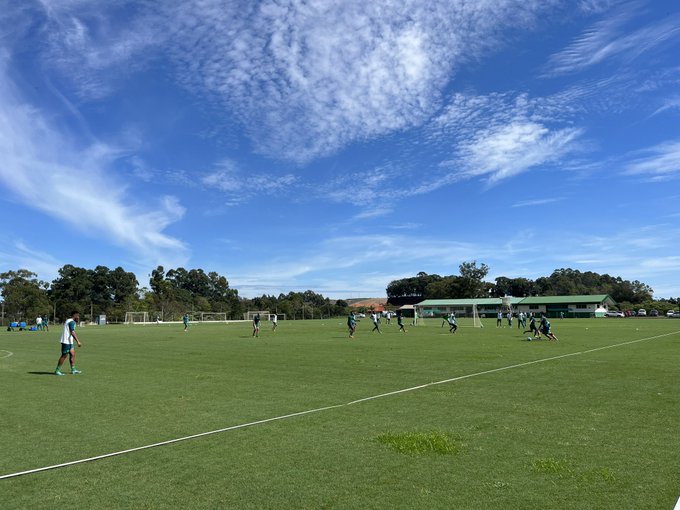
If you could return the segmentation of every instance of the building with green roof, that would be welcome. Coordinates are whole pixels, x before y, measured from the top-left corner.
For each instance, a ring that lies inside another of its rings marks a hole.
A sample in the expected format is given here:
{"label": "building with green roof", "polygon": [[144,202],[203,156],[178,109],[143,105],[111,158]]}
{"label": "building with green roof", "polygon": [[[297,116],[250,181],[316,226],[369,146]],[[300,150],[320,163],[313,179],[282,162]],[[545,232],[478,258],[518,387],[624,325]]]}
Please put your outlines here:
{"label": "building with green roof", "polygon": [[[590,317],[603,316],[608,309],[617,304],[607,293],[598,295],[544,296],[533,296],[521,298],[515,297],[507,297],[508,301],[514,311],[519,312],[539,314],[543,313],[549,317]],[[470,316],[475,305],[480,316],[494,316],[503,307],[503,298],[471,298],[469,299],[435,299],[425,300],[415,305],[416,309],[421,317],[437,317],[453,312],[460,316]]]}

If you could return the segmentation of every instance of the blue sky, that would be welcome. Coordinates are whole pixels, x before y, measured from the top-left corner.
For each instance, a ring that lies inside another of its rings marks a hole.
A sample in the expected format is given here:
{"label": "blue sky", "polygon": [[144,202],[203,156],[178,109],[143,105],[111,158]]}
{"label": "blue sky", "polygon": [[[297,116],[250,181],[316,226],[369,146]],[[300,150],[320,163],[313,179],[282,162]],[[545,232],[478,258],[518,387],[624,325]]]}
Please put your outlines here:
{"label": "blue sky", "polygon": [[121,266],[136,273],[143,286],[153,266],[198,268],[221,273],[245,296],[311,289],[332,297],[381,296],[390,280],[418,273],[457,274],[460,262],[474,260],[490,265],[489,281],[498,276],[537,278],[563,267],[607,273],[651,284],[657,297],[680,296],[680,2],[673,1],[557,0],[240,1],[202,0],[104,2],[89,0],[0,0],[0,204],[3,220],[0,271],[25,267],[50,281],[63,264]]}

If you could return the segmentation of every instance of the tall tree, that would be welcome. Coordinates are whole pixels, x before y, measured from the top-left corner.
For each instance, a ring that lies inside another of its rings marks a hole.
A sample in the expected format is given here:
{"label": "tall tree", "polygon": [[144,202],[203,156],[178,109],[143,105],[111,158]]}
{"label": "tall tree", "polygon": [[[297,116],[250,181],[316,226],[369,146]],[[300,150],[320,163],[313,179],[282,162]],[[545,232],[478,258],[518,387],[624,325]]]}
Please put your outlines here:
{"label": "tall tree", "polygon": [[487,275],[490,267],[483,263],[478,267],[476,261],[462,262],[459,267],[461,279],[461,290],[465,295],[465,297],[477,298],[484,297],[488,297],[487,291],[488,287],[484,284],[483,280]]}
{"label": "tall tree", "polygon": [[55,304],[57,319],[62,320],[68,317],[73,310],[78,310],[84,315],[89,312],[92,301],[92,281],[90,276],[90,272],[86,269],[67,264],[57,271],[59,276],[52,282],[50,293],[50,297]]}
{"label": "tall tree", "polygon": [[4,303],[5,314],[9,319],[30,321],[32,323],[33,319],[40,315],[50,314],[51,308],[47,293],[48,284],[38,279],[36,274],[25,269],[0,273],[0,290]]}

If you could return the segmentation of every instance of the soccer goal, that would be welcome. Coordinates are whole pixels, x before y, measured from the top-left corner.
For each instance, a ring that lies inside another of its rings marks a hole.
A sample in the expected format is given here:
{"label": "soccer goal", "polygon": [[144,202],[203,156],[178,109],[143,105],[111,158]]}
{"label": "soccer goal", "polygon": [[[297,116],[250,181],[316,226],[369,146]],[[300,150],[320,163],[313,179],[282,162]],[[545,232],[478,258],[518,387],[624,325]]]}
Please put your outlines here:
{"label": "soccer goal", "polygon": [[247,311],[244,315],[243,313],[244,320],[253,320],[256,314],[259,314],[262,320],[267,319],[269,318],[270,312],[268,311]]}
{"label": "soccer goal", "polygon": [[135,324],[139,323],[144,324],[149,322],[148,312],[126,312],[124,323],[127,324]]}
{"label": "soccer goal", "polygon": [[473,327],[478,328],[483,328],[484,326],[482,322],[478,312],[477,305],[475,304],[474,303],[472,309]]}
{"label": "soccer goal", "polygon": [[227,316],[226,312],[199,312],[199,320],[203,322],[227,322]]}

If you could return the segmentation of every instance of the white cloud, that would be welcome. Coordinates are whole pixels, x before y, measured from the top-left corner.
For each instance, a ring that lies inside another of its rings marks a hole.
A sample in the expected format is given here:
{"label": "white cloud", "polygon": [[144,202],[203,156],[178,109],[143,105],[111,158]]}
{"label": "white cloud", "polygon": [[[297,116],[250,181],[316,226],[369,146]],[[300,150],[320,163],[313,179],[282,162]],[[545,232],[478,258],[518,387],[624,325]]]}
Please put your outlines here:
{"label": "white cloud", "polygon": [[440,165],[449,171],[448,179],[452,181],[482,176],[491,185],[531,169],[561,162],[565,157],[579,148],[579,140],[584,132],[580,129],[569,126],[568,118],[577,107],[576,102],[585,93],[578,89],[571,89],[555,96],[532,98],[524,94],[496,93],[485,96],[455,94],[447,106],[428,128],[430,142],[439,146],[446,141],[450,144],[452,155]]}
{"label": "white cloud", "polygon": [[297,182],[297,177],[292,174],[276,175],[251,173],[247,174],[243,172],[237,163],[229,159],[223,159],[215,165],[215,169],[201,178],[201,182],[206,188],[218,190],[228,195],[228,205],[236,205],[246,201],[254,196],[287,193]]}
{"label": "white cloud", "polygon": [[669,178],[680,174],[680,141],[668,141],[642,151],[638,151],[639,157],[635,157],[626,165],[625,169],[626,173],[632,175],[649,174],[656,178]]}
{"label": "white cloud", "polygon": [[472,140],[461,144],[455,166],[463,164],[462,174],[466,176],[488,176],[488,184],[494,184],[502,180],[519,174],[529,169],[558,160],[573,149],[572,142],[581,135],[581,130],[570,128],[551,130],[539,123],[517,120],[506,125],[478,132]]}
{"label": "white cloud", "polygon": [[50,254],[36,250],[28,246],[26,242],[22,240],[17,240],[9,245],[5,243],[0,251],[0,272],[4,271],[22,269],[27,269],[37,274],[39,279],[46,281],[50,281],[57,277],[59,268],[64,265]]}
{"label": "white cloud", "polygon": [[661,106],[650,115],[652,116],[657,115],[664,112],[676,110],[680,113],[680,96],[676,96],[670,97],[663,100]]}
{"label": "white cloud", "polygon": [[169,14],[169,25],[175,28],[172,38],[180,43],[173,51],[182,81],[197,94],[210,95],[235,112],[245,125],[257,149],[263,153],[301,162],[332,153],[348,144],[422,124],[439,107],[441,91],[462,63],[478,57],[501,41],[502,28],[530,26],[536,14],[557,2],[504,0],[468,2],[460,0],[423,2],[419,0],[368,2],[361,0],[308,2],[290,0],[279,2],[265,1],[238,8],[233,3],[185,1]]}
{"label": "white cloud", "polygon": [[88,0],[55,1],[49,0],[40,0],[45,18],[43,30],[49,45],[44,64],[59,69],[72,84],[77,92],[86,99],[100,99],[115,92],[117,84],[122,77],[129,76],[132,71],[142,69],[155,53],[148,50],[158,47],[168,37],[157,16],[146,13],[131,0],[125,0],[104,6],[99,2]]}
{"label": "white cloud", "polygon": [[527,207],[543,205],[551,204],[565,199],[562,197],[556,197],[554,198],[549,198],[530,200],[521,201],[516,203],[511,206],[514,208]]}
{"label": "white cloud", "polygon": [[563,50],[551,56],[549,60],[547,74],[553,76],[577,72],[611,59],[630,61],[660,45],[677,40],[680,33],[680,15],[671,15],[660,21],[654,22],[640,28],[634,29],[628,27],[632,20],[639,19],[639,13],[627,6],[625,10],[593,25]]}
{"label": "white cloud", "polygon": [[[177,262],[185,262],[188,254],[187,247],[180,241],[163,233],[165,228],[183,216],[185,210],[174,197],[158,197],[155,209],[152,204],[145,207],[131,203],[126,194],[125,186],[110,176],[112,162],[123,153],[119,148],[102,143],[79,147],[60,133],[59,129],[44,117],[42,112],[23,102],[4,72],[4,59],[0,57],[0,152],[4,155],[0,168],[0,180],[12,198],[62,221],[84,232],[95,233],[106,232],[111,242],[129,249],[152,263],[161,260]],[[43,191],[39,199],[33,194],[37,182]]]}

